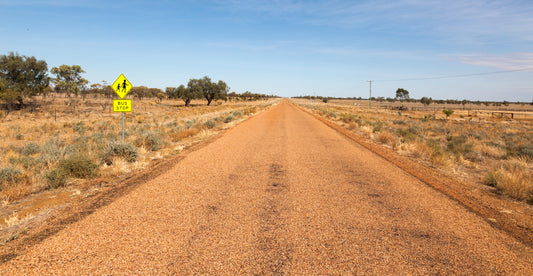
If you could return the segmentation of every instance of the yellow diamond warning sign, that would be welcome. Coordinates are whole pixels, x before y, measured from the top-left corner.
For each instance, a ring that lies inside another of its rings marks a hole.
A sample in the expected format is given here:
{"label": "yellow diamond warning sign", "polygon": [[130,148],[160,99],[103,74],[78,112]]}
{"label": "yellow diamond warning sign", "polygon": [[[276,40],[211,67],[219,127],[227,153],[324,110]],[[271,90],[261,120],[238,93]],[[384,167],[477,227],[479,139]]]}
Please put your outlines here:
{"label": "yellow diamond warning sign", "polygon": [[115,100],[117,99],[113,100],[113,111],[116,112],[132,112],[132,100],[130,99]]}
{"label": "yellow diamond warning sign", "polygon": [[131,90],[132,86],[131,84],[122,73],[116,80],[113,84],[112,87],[113,89],[120,98],[123,99],[128,93]]}

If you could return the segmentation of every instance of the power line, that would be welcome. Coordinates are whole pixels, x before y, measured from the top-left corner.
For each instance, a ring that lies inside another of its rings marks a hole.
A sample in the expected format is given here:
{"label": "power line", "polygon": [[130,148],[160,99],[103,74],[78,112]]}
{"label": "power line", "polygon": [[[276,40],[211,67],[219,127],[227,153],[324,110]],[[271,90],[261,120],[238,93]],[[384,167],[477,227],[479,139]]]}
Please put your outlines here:
{"label": "power line", "polygon": [[522,68],[524,69],[508,70],[502,71],[498,71],[479,73],[467,74],[455,75],[441,76],[435,77],[413,78],[400,79],[388,80],[373,80],[373,82],[384,82],[405,81],[410,81],[429,80],[438,79],[453,78],[457,78],[475,76],[497,74],[514,72],[525,71],[533,71],[533,68]]}

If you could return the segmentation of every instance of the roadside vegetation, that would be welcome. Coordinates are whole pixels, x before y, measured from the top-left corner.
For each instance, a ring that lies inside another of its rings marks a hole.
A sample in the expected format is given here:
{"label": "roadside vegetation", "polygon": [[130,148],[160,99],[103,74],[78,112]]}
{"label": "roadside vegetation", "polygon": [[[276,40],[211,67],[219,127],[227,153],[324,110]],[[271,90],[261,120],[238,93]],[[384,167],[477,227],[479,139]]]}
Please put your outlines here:
{"label": "roadside vegetation", "polygon": [[134,86],[126,97],[133,100],[133,112],[126,113],[124,142],[122,138],[121,114],[112,112],[112,99],[117,97],[107,81],[91,84],[82,76],[85,72],[80,65],[63,65],[49,69],[45,61],[12,53],[0,57],[0,205],[3,209],[0,213],[0,229],[14,224],[15,214],[5,207],[30,196],[46,191],[66,189],[79,191],[93,188],[104,183],[108,183],[127,173],[147,168],[152,161],[180,152],[186,147],[203,140],[224,129],[231,127],[250,116],[267,108],[279,100],[274,96],[245,92],[241,94],[229,91],[229,86],[223,81],[212,82],[208,76],[198,79],[190,79],[187,86],[170,87],[165,90],[143,86]]}
{"label": "roadside vegetation", "polygon": [[146,167],[150,161],[181,151],[187,145],[206,138],[225,128],[229,127],[251,115],[271,105],[273,101],[232,102],[209,107],[202,105],[176,107],[179,103],[175,101],[167,101],[162,104],[150,100],[134,101],[134,112],[126,114],[125,133],[125,141],[121,139],[120,113],[114,113],[109,110],[102,111],[99,106],[103,100],[88,99],[75,109],[61,105],[67,98],[55,95],[55,99],[48,100],[46,106],[41,106],[32,113],[22,110],[12,112],[8,117],[0,122],[0,193],[0,200],[4,205],[39,191],[73,185],[80,185],[84,180],[99,179],[103,180]]}
{"label": "roadside vegetation", "polygon": [[326,104],[302,99],[293,99],[301,106],[365,137],[428,165],[469,181],[476,181],[496,188],[496,192],[533,204],[533,120],[520,120],[487,116],[479,116],[475,113],[457,112],[450,108],[431,111],[413,111],[372,108],[343,104],[339,102]]}

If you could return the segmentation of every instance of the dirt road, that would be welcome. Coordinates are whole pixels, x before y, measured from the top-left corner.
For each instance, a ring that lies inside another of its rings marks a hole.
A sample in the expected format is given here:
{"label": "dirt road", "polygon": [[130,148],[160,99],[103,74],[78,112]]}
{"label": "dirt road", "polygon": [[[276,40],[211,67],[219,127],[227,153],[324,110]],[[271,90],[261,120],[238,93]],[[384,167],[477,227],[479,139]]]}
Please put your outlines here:
{"label": "dirt road", "polygon": [[0,266],[0,274],[132,274],[257,274],[261,275],[284,274],[298,275],[313,274],[426,274],[430,273],[463,274],[508,274],[533,275],[533,255],[531,250],[449,198],[343,136],[287,102],[282,103],[228,131],[220,138],[181,160],[176,167],[31,248],[28,252]]}

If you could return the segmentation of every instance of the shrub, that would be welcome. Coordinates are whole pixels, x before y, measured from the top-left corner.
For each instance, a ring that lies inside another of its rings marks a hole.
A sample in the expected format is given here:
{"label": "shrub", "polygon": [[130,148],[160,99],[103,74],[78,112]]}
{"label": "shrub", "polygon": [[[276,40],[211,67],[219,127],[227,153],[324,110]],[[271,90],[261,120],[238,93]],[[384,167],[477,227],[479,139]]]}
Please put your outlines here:
{"label": "shrub", "polygon": [[19,182],[21,178],[22,174],[22,173],[19,169],[11,167],[0,168],[0,184],[14,184]]}
{"label": "shrub", "polygon": [[21,154],[27,156],[38,153],[40,150],[40,148],[38,144],[31,142],[30,143],[26,143],[23,147],[21,151]]}
{"label": "shrub", "polygon": [[337,114],[333,112],[329,112],[325,113],[327,114],[326,116],[330,118],[335,119],[337,118]]}
{"label": "shrub", "polygon": [[380,143],[390,145],[394,148],[393,149],[396,147],[397,141],[396,137],[390,133],[388,132],[383,132],[379,134],[378,138],[377,138]]}
{"label": "shrub", "polygon": [[93,178],[96,174],[96,170],[98,166],[92,159],[85,155],[79,154],[75,154],[77,155],[72,155],[65,159],[61,160],[57,169],[62,170],[69,176],[80,178]]}
{"label": "shrub", "polygon": [[204,125],[209,129],[211,129],[215,127],[216,126],[216,122],[213,120],[209,120],[205,122]]}
{"label": "shrub", "polygon": [[117,141],[110,141],[104,148],[102,155],[102,161],[108,165],[112,165],[112,159],[115,157],[119,157],[124,158],[128,162],[135,162],[138,157],[138,153],[137,149],[133,144],[129,143],[125,143]]}
{"label": "shrub", "polygon": [[473,147],[473,143],[466,143],[467,139],[468,138],[464,135],[461,135],[457,136],[449,136],[446,138],[448,142],[447,149],[451,152],[455,154],[464,154],[472,152]]}
{"label": "shrub", "polygon": [[394,123],[392,124],[401,125],[406,125],[406,122],[404,120],[398,119],[396,119],[392,121]]}
{"label": "shrub", "polygon": [[397,135],[401,137],[402,137],[402,142],[411,142],[416,140],[417,139],[417,135],[416,131],[417,131],[416,127],[412,127],[408,128],[400,128],[396,130]]}
{"label": "shrub", "polygon": [[234,111],[233,114],[233,116],[238,117],[244,116],[242,115],[244,114],[240,111]]}
{"label": "shrub", "polygon": [[531,160],[533,160],[533,145],[527,145],[516,143],[510,141],[506,143],[506,147],[507,155],[508,157],[512,157],[516,156]]}
{"label": "shrub", "polygon": [[77,132],[81,135],[83,135],[83,134],[86,130],[85,124],[81,121],[76,124],[76,125],[72,127],[73,130]]}
{"label": "shrub", "polygon": [[24,137],[24,135],[20,133],[18,133],[18,135],[17,133],[15,137],[16,139],[17,140],[22,140]]}
{"label": "shrub", "polygon": [[66,182],[68,178],[68,174],[62,169],[61,168],[57,168],[50,171],[48,171],[45,175],[45,177],[48,183],[48,188],[54,189],[57,188],[65,186]]}
{"label": "shrub", "polygon": [[256,112],[256,107],[254,106],[255,107],[251,107],[247,109],[245,109],[243,113],[245,114],[243,115],[248,115],[252,114]]}
{"label": "shrub", "polygon": [[498,181],[501,177],[497,171],[490,171],[485,178],[484,183],[489,186],[496,187],[497,187]]}
{"label": "shrub", "polygon": [[44,144],[41,150],[41,154],[39,157],[39,161],[48,165],[49,165],[58,161],[64,156],[64,151],[62,147],[62,142],[58,140],[55,140],[51,139]]}
{"label": "shrub", "polygon": [[231,122],[234,118],[232,117],[234,116],[230,115],[226,117],[224,122],[227,123]]}
{"label": "shrub", "polygon": [[188,120],[186,123],[186,129],[192,128],[193,127],[195,122],[197,121],[193,120]]}
{"label": "shrub", "polygon": [[451,116],[454,112],[454,110],[444,109],[442,111],[446,116],[447,118]]}
{"label": "shrub", "polygon": [[160,150],[163,146],[164,142],[160,134],[152,131],[148,131],[141,134],[141,137],[140,137],[135,140],[135,144],[140,147],[141,146],[142,146],[147,149],[152,151],[156,151]]}
{"label": "shrub", "polygon": [[18,164],[22,165],[24,169],[33,169],[38,170],[39,168],[38,169],[39,162],[34,158],[30,156],[23,156],[19,158],[10,158],[9,162],[14,165],[17,164]]}
{"label": "shrub", "polygon": [[173,121],[175,122],[170,122],[165,124],[166,127],[169,128],[175,127],[177,126],[177,122]]}

